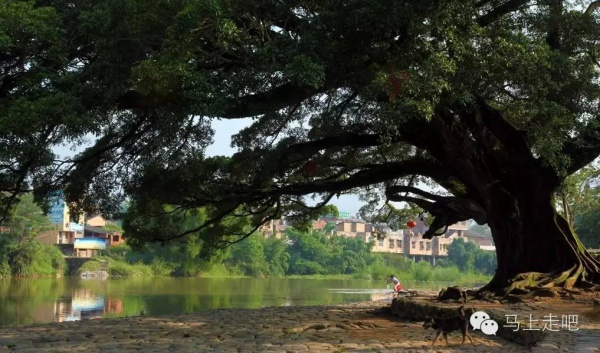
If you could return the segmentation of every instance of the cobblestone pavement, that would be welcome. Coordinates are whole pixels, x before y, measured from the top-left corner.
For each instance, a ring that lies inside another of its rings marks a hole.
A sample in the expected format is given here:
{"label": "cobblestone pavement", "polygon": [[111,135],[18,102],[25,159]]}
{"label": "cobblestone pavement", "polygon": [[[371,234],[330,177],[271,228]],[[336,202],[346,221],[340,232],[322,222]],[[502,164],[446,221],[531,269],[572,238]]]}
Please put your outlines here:
{"label": "cobblestone pavement", "polygon": [[[337,306],[301,307],[276,307],[257,309],[224,309],[177,316],[139,317],[82,321],[4,328],[0,330],[0,353],[56,353],[79,352],[91,353],[142,352],[146,353],[159,352],[265,352],[354,352],[531,352],[531,350],[493,336],[485,336],[479,331],[471,333],[476,344],[459,345],[462,339],[460,333],[456,332],[449,335],[449,347],[441,338],[432,350],[430,346],[435,331],[423,329],[420,322],[401,321],[389,316],[376,316],[373,311],[389,303],[380,301]],[[575,341],[575,335],[571,332],[558,332],[532,350],[536,351],[568,351]]]}

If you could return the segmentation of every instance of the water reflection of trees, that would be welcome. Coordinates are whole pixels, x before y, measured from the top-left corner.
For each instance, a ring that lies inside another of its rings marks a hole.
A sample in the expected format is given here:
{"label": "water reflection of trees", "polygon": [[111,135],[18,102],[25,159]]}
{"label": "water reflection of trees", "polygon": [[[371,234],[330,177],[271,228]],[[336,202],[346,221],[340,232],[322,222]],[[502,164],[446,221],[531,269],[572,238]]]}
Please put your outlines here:
{"label": "water reflection of trees", "polygon": [[[391,290],[385,291],[385,284],[359,280],[319,280],[268,278],[132,278],[101,280],[86,280],[78,278],[64,278],[62,279],[10,280],[0,281],[0,325],[11,325],[113,317],[186,313],[223,308],[256,308],[273,306],[320,305],[334,305],[342,303],[384,299],[391,299]],[[415,288],[411,285],[407,284],[406,288]]]}

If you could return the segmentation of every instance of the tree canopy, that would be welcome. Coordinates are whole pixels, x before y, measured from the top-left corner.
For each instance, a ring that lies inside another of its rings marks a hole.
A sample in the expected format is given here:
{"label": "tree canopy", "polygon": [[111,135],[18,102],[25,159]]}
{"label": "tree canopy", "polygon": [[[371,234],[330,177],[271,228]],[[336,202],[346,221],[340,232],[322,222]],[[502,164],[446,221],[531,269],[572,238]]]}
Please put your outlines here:
{"label": "tree canopy", "polygon": [[10,219],[0,231],[0,278],[12,276],[61,275],[66,267],[66,263],[60,250],[56,247],[42,244],[36,240],[40,233],[53,229],[54,226],[39,206],[34,203],[32,194],[28,193],[22,196],[21,200],[11,210]]}
{"label": "tree canopy", "polygon": [[[496,283],[505,283],[520,272],[566,273],[565,286],[598,278],[598,263],[590,259],[562,216],[556,214],[553,197],[565,178],[588,164],[600,154],[600,115],[597,54],[600,23],[595,2],[589,5],[575,1],[479,0],[424,1],[298,0],[275,1],[185,0],[100,0],[86,1],[40,0],[4,2],[0,7],[0,183],[4,208],[11,205],[17,195],[33,185],[40,200],[49,190],[64,188],[68,199],[80,208],[116,212],[119,198],[129,197],[139,216],[149,217],[165,214],[165,204],[182,211],[204,207],[208,219],[196,231],[236,217],[250,216],[253,227],[285,214],[300,221],[312,218],[335,195],[360,192],[370,202],[373,216],[400,214],[387,204],[383,210],[374,207],[385,201],[407,201],[432,215],[426,238],[453,222],[470,219],[489,224],[499,251]],[[232,157],[207,157],[204,152],[213,135],[211,120],[253,117],[253,124],[233,137],[232,145],[239,150]],[[93,134],[93,145],[73,158],[56,162],[50,147],[63,143],[80,143]],[[443,187],[449,194],[435,195],[414,187],[421,181]],[[166,240],[182,234],[137,233],[141,241]],[[305,196],[316,194],[323,200],[314,207],[307,206]],[[523,244],[536,244],[536,250],[529,249]]]}

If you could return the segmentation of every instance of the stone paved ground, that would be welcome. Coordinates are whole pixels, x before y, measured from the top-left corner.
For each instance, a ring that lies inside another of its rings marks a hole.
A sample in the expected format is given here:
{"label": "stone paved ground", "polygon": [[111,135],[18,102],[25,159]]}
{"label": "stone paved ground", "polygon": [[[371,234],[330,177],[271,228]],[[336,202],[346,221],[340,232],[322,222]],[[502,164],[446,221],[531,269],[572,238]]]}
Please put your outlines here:
{"label": "stone paved ground", "polygon": [[[245,309],[228,309],[208,311],[189,315],[95,320],[5,328],[0,330],[0,353],[56,353],[79,352],[89,353],[104,352],[150,353],[167,352],[265,352],[445,352],[531,352],[531,350],[492,336],[485,336],[479,332],[472,333],[476,345],[460,345],[461,333],[451,333],[448,347],[440,340],[434,350],[429,346],[435,332],[422,329],[420,322],[401,321],[388,316],[375,316],[374,311],[389,303],[380,301],[340,306],[316,307],[276,307],[253,310]],[[567,351],[574,341],[573,332],[561,332],[551,337],[550,347],[535,347],[539,353],[551,350]]]}

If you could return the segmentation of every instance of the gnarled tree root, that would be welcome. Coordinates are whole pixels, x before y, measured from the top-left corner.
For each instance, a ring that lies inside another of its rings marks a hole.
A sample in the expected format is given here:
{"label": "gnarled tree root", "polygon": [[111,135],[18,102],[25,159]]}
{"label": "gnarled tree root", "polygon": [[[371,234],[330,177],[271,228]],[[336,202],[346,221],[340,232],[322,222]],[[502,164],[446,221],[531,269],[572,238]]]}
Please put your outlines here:
{"label": "gnarled tree root", "polygon": [[519,302],[523,300],[519,298],[534,297],[552,297],[567,296],[581,293],[581,291],[600,291],[600,286],[586,280],[584,274],[584,267],[580,264],[572,267],[562,272],[554,273],[529,272],[520,274],[509,280],[507,286],[497,286],[494,288],[493,283],[488,284],[477,291],[468,293],[469,295],[481,300],[491,301],[498,300],[501,302]]}

